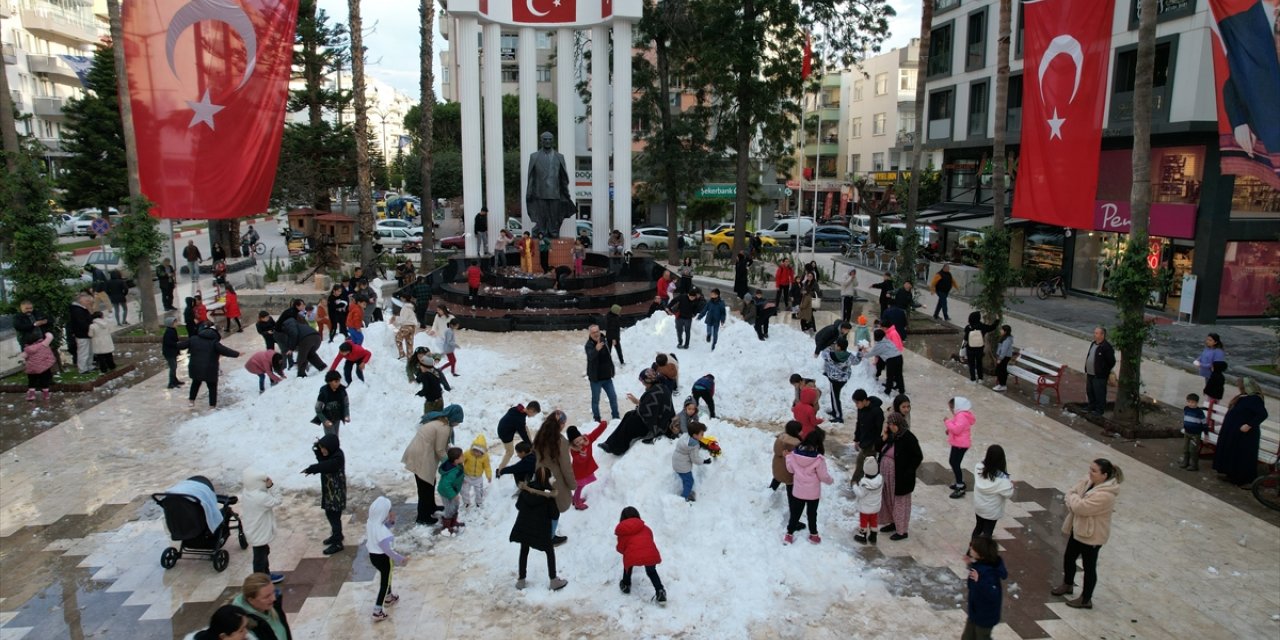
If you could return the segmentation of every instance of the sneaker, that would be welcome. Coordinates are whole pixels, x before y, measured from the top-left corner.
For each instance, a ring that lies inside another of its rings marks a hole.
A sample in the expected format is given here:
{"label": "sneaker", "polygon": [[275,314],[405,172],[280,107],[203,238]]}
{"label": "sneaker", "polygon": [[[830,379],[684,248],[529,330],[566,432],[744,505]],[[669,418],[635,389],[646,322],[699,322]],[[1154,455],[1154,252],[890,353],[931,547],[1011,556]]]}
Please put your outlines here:
{"label": "sneaker", "polygon": [[331,536],[321,541],[325,545],[329,545],[341,542],[342,538],[338,536]]}
{"label": "sneaker", "polygon": [[553,591],[557,591],[567,586],[568,582],[567,580],[560,578],[554,578],[550,580],[549,589]]}
{"label": "sneaker", "polygon": [[397,594],[388,594],[384,599],[384,606],[389,606],[393,605],[398,602],[399,598]]}
{"label": "sneaker", "polygon": [[344,545],[340,542],[335,542],[327,547],[323,550],[323,554],[327,556],[336,554],[344,550]]}
{"label": "sneaker", "polygon": [[792,533],[788,533],[784,536],[783,541],[784,545],[791,545],[794,541],[794,537]]}
{"label": "sneaker", "polygon": [[809,534],[808,540],[813,544],[821,544],[821,539],[818,534]]}
{"label": "sneaker", "polygon": [[1007,390],[1007,386],[1003,385],[996,385],[991,389],[994,391],[999,392],[1003,392]]}
{"label": "sneaker", "polygon": [[275,572],[269,574],[271,582],[274,584],[277,584],[283,581],[285,577],[283,573],[273,573]]}
{"label": "sneaker", "polygon": [[526,589],[527,583],[526,579],[521,578],[516,581],[515,587],[519,590]]}
{"label": "sneaker", "polygon": [[1068,607],[1082,609],[1092,609],[1092,605],[1090,601],[1086,601],[1082,598],[1078,598],[1066,601],[1065,603]]}
{"label": "sneaker", "polygon": [[619,584],[619,588],[623,594],[629,594],[631,589],[631,585],[629,581],[625,580],[621,580]]}
{"label": "sneaker", "polygon": [[966,493],[966,489],[964,487],[955,489],[949,496],[952,499],[960,499],[964,497]]}
{"label": "sneaker", "polygon": [[380,622],[389,618],[388,614],[383,611],[374,611],[371,616],[374,622]]}

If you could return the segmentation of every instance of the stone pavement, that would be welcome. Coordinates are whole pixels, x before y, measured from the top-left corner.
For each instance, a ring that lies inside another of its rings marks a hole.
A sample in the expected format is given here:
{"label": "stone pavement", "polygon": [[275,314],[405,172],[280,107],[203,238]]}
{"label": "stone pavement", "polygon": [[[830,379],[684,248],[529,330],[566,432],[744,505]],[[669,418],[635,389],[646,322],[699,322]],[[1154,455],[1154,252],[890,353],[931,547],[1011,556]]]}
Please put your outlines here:
{"label": "stone pavement", "polygon": [[[850,532],[829,532],[824,548],[861,557],[879,581],[832,606],[819,620],[790,621],[785,600],[778,603],[777,624],[753,629],[751,638],[847,638],[850,634],[924,638],[955,637],[963,624],[962,557],[973,521],[971,501],[947,499],[946,442],[940,434],[946,396],[968,395],[978,417],[973,450],[998,442],[1007,449],[1017,490],[996,533],[1011,571],[998,638],[1275,638],[1280,631],[1280,529],[1058,423],[1038,411],[978,386],[914,353],[907,353],[906,373],[916,402],[913,418],[925,455],[909,541],[884,541],[875,549],[853,545]],[[182,560],[174,570],[164,571],[156,559],[168,542],[160,510],[147,500],[150,492],[197,471],[225,477],[231,471],[203,469],[200,452],[171,434],[191,414],[183,397],[164,390],[164,377],[156,375],[4,453],[0,477],[0,639],[88,638],[180,638],[196,628],[216,606],[226,601],[249,569],[251,555],[230,544],[231,566],[217,574],[205,562]],[[417,552],[418,561],[395,573],[401,600],[390,622],[371,627],[367,614],[376,586],[361,553],[320,556],[314,493],[287,493],[272,554],[273,567],[286,573],[284,597],[296,638],[408,638],[499,637],[622,638],[611,618],[550,598],[532,599],[501,586],[486,598],[458,597],[469,559],[450,553],[447,538]],[[1083,476],[1091,459],[1105,455],[1126,471],[1109,543],[1103,548],[1094,611],[1073,610],[1046,593],[1060,577],[1062,491]],[[587,411],[580,377],[528,365],[503,374],[505,381],[577,416]],[[468,338],[494,349],[522,349],[553,355],[579,351],[580,333],[474,334]],[[832,457],[836,464],[849,465],[848,433],[833,431]],[[401,509],[414,492],[410,481],[381,487]],[[242,334],[227,338],[233,349],[255,343],[258,337]],[[11,426],[22,417],[8,407],[0,417],[0,429]],[[836,494],[824,509],[851,509],[847,496]],[[696,596],[674,598],[671,607],[698,606]],[[357,529],[365,515],[358,510],[346,516]],[[713,630],[697,629],[687,637],[715,637]],[[351,504],[367,504],[368,496],[356,495]]]}

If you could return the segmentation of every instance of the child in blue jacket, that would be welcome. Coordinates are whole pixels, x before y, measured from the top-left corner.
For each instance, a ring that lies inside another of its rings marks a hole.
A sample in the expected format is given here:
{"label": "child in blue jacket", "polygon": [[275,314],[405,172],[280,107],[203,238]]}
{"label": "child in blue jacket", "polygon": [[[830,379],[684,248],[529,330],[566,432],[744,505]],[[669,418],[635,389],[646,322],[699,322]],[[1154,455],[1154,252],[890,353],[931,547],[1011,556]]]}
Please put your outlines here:
{"label": "child in blue jacket", "polygon": [[998,553],[997,543],[992,538],[980,536],[972,539],[964,561],[970,566],[966,582],[968,591],[968,614],[962,638],[989,638],[994,627],[1000,622],[1002,602],[1002,588],[1001,581],[1007,579],[1007,570]]}
{"label": "child in blue jacket", "polygon": [[711,350],[714,351],[718,341],[718,331],[725,324],[727,316],[726,306],[720,295],[720,290],[716,288],[711,290],[710,296],[701,312],[697,315],[698,319],[704,320],[706,324],[706,340],[712,344]]}
{"label": "child in blue jacket", "polygon": [[715,418],[715,407],[713,398],[715,389],[715,379],[713,374],[707,374],[695,381],[692,390],[692,395],[696,408],[698,401],[705,401],[708,407],[709,415],[710,418]]}

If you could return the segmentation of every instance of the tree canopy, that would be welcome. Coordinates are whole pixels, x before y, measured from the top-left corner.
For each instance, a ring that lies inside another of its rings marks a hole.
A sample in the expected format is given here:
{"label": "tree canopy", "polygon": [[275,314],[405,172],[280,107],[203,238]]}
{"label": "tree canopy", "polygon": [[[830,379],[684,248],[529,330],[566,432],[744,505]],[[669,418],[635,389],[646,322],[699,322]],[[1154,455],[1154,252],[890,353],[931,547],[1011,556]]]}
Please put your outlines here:
{"label": "tree canopy", "polygon": [[129,197],[124,135],[118,100],[117,79],[112,48],[100,47],[94,54],[93,63],[87,75],[84,97],[70,99],[62,110],[66,118],[63,135],[64,150],[71,155],[62,161],[63,174],[58,178],[58,185],[63,189],[62,204],[68,209],[95,207],[105,211],[110,207],[117,207]]}

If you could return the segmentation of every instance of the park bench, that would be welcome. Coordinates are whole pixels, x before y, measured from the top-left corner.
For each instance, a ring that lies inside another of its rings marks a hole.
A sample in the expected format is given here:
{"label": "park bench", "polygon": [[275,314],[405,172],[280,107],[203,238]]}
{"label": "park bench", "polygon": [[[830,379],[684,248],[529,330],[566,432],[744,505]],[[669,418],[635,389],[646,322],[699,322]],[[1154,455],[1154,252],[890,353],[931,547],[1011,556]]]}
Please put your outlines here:
{"label": "park bench", "polygon": [[1061,405],[1060,386],[1066,370],[1066,366],[1026,350],[1020,350],[1008,368],[1009,374],[1015,378],[1015,385],[1018,379],[1025,380],[1036,385],[1035,395],[1038,400],[1042,392],[1047,389],[1053,389],[1059,405]]}
{"label": "park bench", "polygon": [[[1260,427],[1260,439],[1258,457],[1258,461],[1272,470],[1276,470],[1277,460],[1280,455],[1280,421],[1273,417],[1264,421]],[[1220,428],[1229,408],[1227,402],[1216,402],[1210,399],[1210,404],[1206,411],[1208,429],[1203,435],[1199,453],[1201,457],[1211,457],[1216,450]]]}

